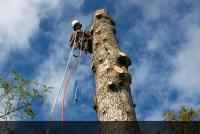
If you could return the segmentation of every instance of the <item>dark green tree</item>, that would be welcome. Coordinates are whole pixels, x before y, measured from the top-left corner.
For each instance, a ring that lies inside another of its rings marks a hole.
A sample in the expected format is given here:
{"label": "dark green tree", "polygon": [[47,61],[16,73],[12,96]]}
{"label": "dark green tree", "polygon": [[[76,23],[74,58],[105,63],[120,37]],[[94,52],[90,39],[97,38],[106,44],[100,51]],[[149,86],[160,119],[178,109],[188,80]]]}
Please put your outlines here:
{"label": "dark green tree", "polygon": [[49,87],[36,81],[32,81],[24,79],[23,76],[15,71],[11,71],[9,79],[1,78],[0,76],[0,119],[3,120],[11,120],[14,118],[12,117],[21,118],[32,118],[36,115],[36,111],[32,108],[34,107],[38,107],[44,105],[44,99],[50,91],[51,87]]}

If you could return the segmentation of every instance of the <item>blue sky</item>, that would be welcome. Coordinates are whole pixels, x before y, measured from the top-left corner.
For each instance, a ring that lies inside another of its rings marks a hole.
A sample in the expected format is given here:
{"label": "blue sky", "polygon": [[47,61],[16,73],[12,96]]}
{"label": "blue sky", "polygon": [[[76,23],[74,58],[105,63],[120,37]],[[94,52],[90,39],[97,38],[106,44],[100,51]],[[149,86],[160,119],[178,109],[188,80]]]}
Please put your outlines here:
{"label": "blue sky", "polygon": [[[196,107],[200,107],[200,73],[199,69],[200,63],[200,0],[120,0],[116,1],[106,0],[75,0],[71,1],[67,0],[21,0],[16,2],[15,0],[8,0],[6,1],[0,1],[0,64],[0,75],[5,77],[12,70],[16,70],[20,72],[27,78],[33,80],[38,80],[50,86],[56,87],[45,101],[49,103],[49,107],[37,109],[39,113],[35,120],[48,120],[52,103],[60,85],[65,66],[70,50],[68,46],[68,41],[72,32],[71,22],[74,18],[80,20],[85,28],[91,23],[92,15],[95,10],[99,8],[105,8],[109,11],[110,15],[116,22],[117,34],[120,44],[121,50],[128,54],[134,63],[129,69],[133,76],[131,88],[132,92],[133,100],[136,104],[136,112],[138,120],[163,120],[163,113],[170,110],[177,110],[180,105],[186,105]],[[72,106],[73,96],[73,86],[76,74],[75,72],[69,87],[67,94],[65,110],[65,120],[98,120],[93,108],[93,98],[95,94],[95,86],[94,75],[90,69],[91,59],[91,54],[83,57],[81,64],[81,74],[78,76],[81,82],[78,94],[79,98],[78,104]],[[59,101],[53,120],[61,120],[61,101]]]}

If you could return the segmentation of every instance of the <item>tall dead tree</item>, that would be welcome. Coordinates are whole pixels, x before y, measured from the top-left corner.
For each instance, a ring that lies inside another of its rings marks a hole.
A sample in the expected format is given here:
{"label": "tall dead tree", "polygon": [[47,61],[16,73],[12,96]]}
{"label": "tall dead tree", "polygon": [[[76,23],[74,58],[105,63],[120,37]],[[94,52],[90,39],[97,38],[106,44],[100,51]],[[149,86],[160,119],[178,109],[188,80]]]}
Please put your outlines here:
{"label": "tall dead tree", "polygon": [[[94,108],[97,113],[99,121],[125,121],[124,123],[120,122],[116,127],[116,124],[108,125],[104,126],[101,131],[103,133],[113,133],[118,134],[118,133],[122,134],[138,133],[134,127],[132,123],[127,124],[127,122],[132,121],[136,121],[135,109],[135,105],[132,100],[131,92],[130,88],[131,80],[131,75],[128,71],[128,67],[131,65],[131,61],[128,56],[124,53],[120,51],[118,41],[115,35],[116,31],[114,21],[110,17],[105,9],[100,9],[94,12],[93,19],[93,25],[92,29],[93,33],[93,56],[92,69],[95,75],[96,83],[96,95],[94,99]],[[111,128],[115,126],[115,130]]]}

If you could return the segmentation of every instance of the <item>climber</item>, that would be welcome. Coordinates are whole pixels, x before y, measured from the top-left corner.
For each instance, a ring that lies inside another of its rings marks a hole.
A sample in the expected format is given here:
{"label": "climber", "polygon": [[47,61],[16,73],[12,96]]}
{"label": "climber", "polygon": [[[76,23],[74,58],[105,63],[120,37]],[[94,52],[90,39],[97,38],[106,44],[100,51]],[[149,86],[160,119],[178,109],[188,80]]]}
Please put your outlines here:
{"label": "climber", "polygon": [[92,53],[92,33],[87,31],[83,31],[82,28],[82,24],[77,20],[73,20],[72,22],[72,26],[74,31],[71,36],[70,41],[70,46],[71,48],[74,44],[75,45],[74,48],[77,49],[77,48],[79,49],[83,48],[81,49],[87,52]]}

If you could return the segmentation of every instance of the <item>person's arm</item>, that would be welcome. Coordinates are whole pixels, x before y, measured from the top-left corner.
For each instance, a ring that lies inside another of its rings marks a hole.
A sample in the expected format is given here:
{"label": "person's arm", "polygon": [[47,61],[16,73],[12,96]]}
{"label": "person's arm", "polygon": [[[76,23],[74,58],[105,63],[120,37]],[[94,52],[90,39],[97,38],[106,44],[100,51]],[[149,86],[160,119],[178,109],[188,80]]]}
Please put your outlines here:
{"label": "person's arm", "polygon": [[75,31],[71,36],[70,39],[70,47],[72,47],[75,39],[75,33],[76,35]]}
{"label": "person's arm", "polygon": [[85,32],[84,35],[86,38],[92,38],[92,33],[90,32]]}

